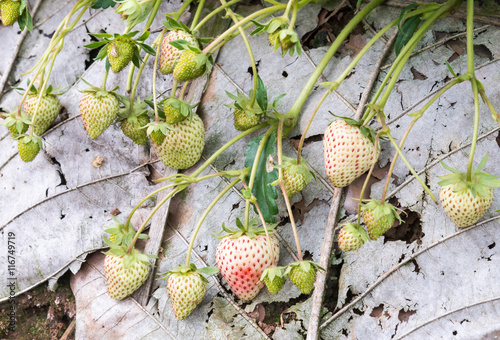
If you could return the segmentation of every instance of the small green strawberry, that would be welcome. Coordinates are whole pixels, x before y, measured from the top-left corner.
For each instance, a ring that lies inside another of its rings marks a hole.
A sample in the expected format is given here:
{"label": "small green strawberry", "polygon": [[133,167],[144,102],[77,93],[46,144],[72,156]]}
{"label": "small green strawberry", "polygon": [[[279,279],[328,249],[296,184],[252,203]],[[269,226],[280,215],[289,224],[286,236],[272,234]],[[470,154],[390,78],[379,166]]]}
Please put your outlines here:
{"label": "small green strawberry", "polygon": [[[253,90],[251,90],[248,97],[238,91],[236,96],[226,91],[226,94],[235,102],[226,106],[234,109],[234,126],[237,131],[245,131],[259,124],[263,115],[267,110],[267,91],[263,85],[258,88],[257,95],[252,104]],[[264,107],[260,107],[259,103],[261,103]],[[259,80],[261,83],[260,77]]]}
{"label": "small green strawberry", "polygon": [[245,131],[259,124],[261,120],[262,115],[254,113],[252,116],[244,110],[236,108],[234,111],[234,126],[236,130],[241,131]]}
{"label": "small green strawberry", "polygon": [[11,112],[5,119],[1,124],[8,127],[10,134],[12,138],[17,138],[18,135],[26,133],[31,123],[30,117],[29,117],[23,112],[19,116],[17,112]]}
{"label": "small green strawberry", "polygon": [[186,169],[194,165],[200,159],[205,143],[205,130],[202,119],[197,114],[193,114],[192,120],[186,119],[171,126],[172,130],[166,132],[163,142],[160,144],[152,143],[159,157],[166,166],[175,169]]}
{"label": "small green strawberry", "polygon": [[127,246],[113,246],[106,254],[104,265],[105,275],[108,287],[108,294],[112,299],[121,300],[131,294],[141,286],[146,280],[149,274],[150,268],[149,258],[153,255],[146,255],[134,248],[127,254]]}
{"label": "small green strawberry", "polygon": [[194,36],[190,33],[182,29],[178,29],[170,31],[163,40],[161,47],[159,59],[159,69],[162,74],[169,74],[173,73],[174,69],[178,62],[183,51],[177,48],[170,44],[171,41],[182,40],[196,47],[200,47],[198,42]]}
{"label": "small green strawberry", "polygon": [[91,35],[101,40],[96,41],[84,46],[84,47],[92,49],[102,47],[95,60],[100,60],[107,58],[109,65],[114,73],[118,73],[122,70],[132,61],[136,67],[139,67],[142,60],[140,54],[140,49],[151,55],[155,56],[155,51],[149,45],[145,44],[145,40],[149,37],[150,31],[146,30],[138,39],[132,39],[139,31],[130,32],[122,35],[101,33]]}
{"label": "small green strawberry", "polygon": [[315,263],[310,261],[300,261],[292,263],[287,266],[286,272],[293,284],[299,288],[303,294],[309,294],[313,290],[316,277],[316,270],[325,270]]}
{"label": "small green strawberry", "polygon": [[[302,191],[312,179],[312,174],[304,158],[301,158],[301,163],[297,165],[297,159],[288,157],[283,155],[283,165],[274,167],[283,169],[283,180],[286,192],[289,198],[297,193]],[[277,182],[272,185],[279,184],[279,182]]]}
{"label": "small green strawberry", "polygon": [[89,133],[90,138],[94,139],[101,135],[111,124],[117,116],[120,108],[118,99],[115,93],[111,91],[107,91],[96,87],[92,87],[83,91],[86,94],[81,98],[79,106],[85,130]]}
{"label": "small green strawberry", "polygon": [[439,177],[443,180],[437,183],[442,186],[439,197],[443,208],[446,213],[455,225],[460,228],[465,228],[475,223],[482,218],[490,206],[493,200],[493,188],[500,187],[500,178],[481,171],[486,165],[488,157],[487,153],[475,170],[473,167],[469,179],[467,173],[463,173],[446,165],[441,163],[443,167],[453,173]]}
{"label": "small green strawberry", "polygon": [[206,55],[200,51],[184,50],[177,64],[174,69],[173,74],[174,79],[180,82],[187,81],[197,78],[201,76],[206,73],[210,64],[211,59]]}
{"label": "small green strawberry", "polygon": [[109,61],[111,68],[114,73],[118,73],[123,69],[131,62],[134,55],[137,49],[137,47],[131,38],[126,36],[121,36],[108,43],[107,48],[107,57]]}
{"label": "small green strawberry", "polygon": [[34,160],[42,148],[42,142],[39,137],[33,136],[21,135],[18,139],[18,147],[20,158],[25,162],[30,162]]}
{"label": "small green strawberry", "polygon": [[164,101],[164,106],[163,108],[165,116],[165,119],[168,124],[174,124],[182,121],[187,118],[191,119],[193,113],[193,109],[198,105],[191,105],[181,100],[171,97]]}
{"label": "small green strawberry", "polygon": [[172,128],[169,124],[164,121],[158,121],[160,122],[153,121],[147,125],[147,134],[151,139],[152,142],[157,145],[162,145],[169,130],[172,130]]}
{"label": "small green strawberry", "polygon": [[0,14],[3,26],[10,26],[14,24],[19,19],[20,15],[20,13],[21,1],[11,0],[4,0],[0,1]]}
{"label": "small green strawberry", "polygon": [[387,202],[382,203],[378,200],[368,200],[361,206],[362,214],[368,233],[370,240],[376,240],[388,230],[392,227],[396,218],[402,223],[402,220],[398,213],[396,208],[391,204]]}
{"label": "small green strawberry", "polygon": [[[31,92],[27,97],[23,104],[23,109],[26,114],[31,117],[34,130],[34,134],[41,136],[50,126],[58,116],[60,111],[60,103],[58,97],[50,93],[46,93],[41,96],[38,93],[36,89],[35,92]],[[40,100],[37,113],[36,111],[38,100]]]}
{"label": "small green strawberry", "polygon": [[345,252],[359,249],[367,240],[368,238],[367,232],[358,224],[348,222],[343,226],[339,232],[338,239],[338,244],[340,249]]}
{"label": "small green strawberry", "polygon": [[148,137],[146,127],[149,124],[150,120],[148,115],[149,111],[145,109],[146,105],[143,101],[137,100],[131,108],[129,97],[119,96],[120,101],[124,104],[125,107],[119,111],[119,116],[121,120],[120,127],[125,136],[129,137],[135,144],[140,145],[146,144]]}
{"label": "small green strawberry", "polygon": [[[109,234],[109,242],[104,236],[104,241],[111,247],[124,245],[128,247],[131,243],[135,235],[136,231],[129,225],[128,227],[114,216],[112,215],[112,219],[117,223],[106,227],[105,232]],[[147,238],[147,235],[141,234],[139,238]]]}
{"label": "small green strawberry", "polygon": [[266,268],[262,274],[260,281],[263,280],[266,286],[271,294],[277,294],[282,288],[284,284],[285,280],[285,267],[270,267]]}
{"label": "small green strawberry", "polygon": [[218,269],[213,267],[206,267],[198,269],[193,263],[188,267],[179,265],[178,267],[164,274],[165,275],[164,279],[168,278],[166,289],[171,302],[176,319],[182,320],[189,316],[194,309],[204,298],[206,291],[206,285],[208,281],[202,273],[208,275],[212,275],[218,272]]}
{"label": "small green strawberry", "polygon": [[274,51],[281,47],[283,57],[287,53],[289,53],[291,57],[296,51],[300,58],[301,55],[301,48],[299,36],[293,27],[290,27],[290,23],[288,17],[284,16],[280,16],[271,20],[265,24],[254,22],[258,28],[252,32],[252,35],[265,32],[269,34],[268,38],[270,45],[274,46]]}

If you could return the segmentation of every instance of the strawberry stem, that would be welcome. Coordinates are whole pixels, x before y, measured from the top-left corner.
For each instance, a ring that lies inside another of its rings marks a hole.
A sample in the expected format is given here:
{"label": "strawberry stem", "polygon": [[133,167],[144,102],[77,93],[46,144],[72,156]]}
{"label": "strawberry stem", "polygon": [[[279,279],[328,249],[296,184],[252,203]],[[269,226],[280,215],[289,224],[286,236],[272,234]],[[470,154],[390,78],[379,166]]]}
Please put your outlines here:
{"label": "strawberry stem", "polygon": [[[106,91],[106,85],[109,72],[109,69],[105,67],[105,72],[102,83],[101,88],[104,91]],[[132,105],[131,106],[132,108]]]}
{"label": "strawberry stem", "polygon": [[[159,117],[157,105],[157,99],[156,82],[157,74],[158,60],[160,53],[161,46],[161,42],[166,31],[166,28],[163,28],[159,37],[159,41],[156,53],[153,70],[153,95],[154,109],[156,122],[159,122]],[[132,101],[131,104],[132,106]]]}
{"label": "strawberry stem", "polygon": [[[293,29],[296,21],[298,11],[297,0],[291,0],[291,1],[293,4],[293,10],[292,17],[289,24],[288,29],[291,30]],[[287,16],[288,18],[288,15]]]}
{"label": "strawberry stem", "polygon": [[192,32],[195,26],[196,28],[196,26],[198,22],[205,4],[205,0],[200,0],[198,5],[197,10],[194,17],[190,27],[190,29]]}
{"label": "strawberry stem", "polygon": [[[283,170],[280,166],[278,169],[279,174],[280,186],[282,191],[290,221],[296,245],[298,258],[301,262],[303,259],[300,244],[300,242],[292,210],[288,195],[283,181]],[[282,166],[282,152],[283,124],[283,120],[279,120],[277,141],[278,145],[278,165]],[[300,153],[298,158],[300,160]]]}
{"label": "strawberry stem", "polygon": [[185,265],[187,267],[189,267],[191,254],[197,234],[200,229],[202,224],[212,209],[219,200],[232,188],[242,179],[236,178],[218,194],[215,198],[206,209],[200,219],[192,234],[190,242],[187,253]]}
{"label": "strawberry stem", "polygon": [[268,245],[272,261],[272,263],[271,267],[272,267],[278,264],[276,263],[274,263],[274,253],[273,248],[268,230],[266,222],[263,215],[257,202],[255,200],[254,204],[257,211],[262,224],[268,241]]}
{"label": "strawberry stem", "polygon": [[185,91],[189,83],[190,82],[185,82],[178,97],[179,100],[183,101]]}
{"label": "strawberry stem", "polygon": [[229,7],[237,3],[242,0],[233,0],[229,2],[224,4],[225,5],[220,6],[205,16],[192,30],[192,32],[196,32],[197,31],[214,16],[224,9]]}
{"label": "strawberry stem", "polygon": [[474,0],[467,0],[467,22],[466,26],[467,48],[467,64],[468,72],[471,76],[471,85],[474,98],[474,121],[473,134],[467,170],[467,181],[469,182],[472,180],[473,162],[477,141],[479,128],[479,107],[478,84],[475,76],[474,61],[473,31],[474,29],[473,25],[474,13]]}
{"label": "strawberry stem", "polygon": [[[358,213],[357,224],[360,225],[361,219],[361,211],[364,194],[369,182],[373,171],[375,166],[378,162],[374,161],[371,166],[365,180],[363,184],[362,191],[361,189],[358,205]],[[378,148],[379,148],[379,139],[381,134],[386,133],[384,132],[386,131],[382,130],[377,133],[374,143],[374,153],[376,153]]]}

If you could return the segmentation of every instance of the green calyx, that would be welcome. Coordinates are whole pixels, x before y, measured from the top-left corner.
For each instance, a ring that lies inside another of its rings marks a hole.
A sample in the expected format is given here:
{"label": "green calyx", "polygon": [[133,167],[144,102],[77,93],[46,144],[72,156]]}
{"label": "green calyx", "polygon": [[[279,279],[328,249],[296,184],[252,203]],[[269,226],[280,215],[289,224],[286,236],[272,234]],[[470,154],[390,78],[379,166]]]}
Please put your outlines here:
{"label": "green calyx", "polygon": [[173,130],[173,129],[170,124],[166,123],[165,121],[161,121],[157,122],[153,121],[145,126],[147,126],[147,135],[151,137],[151,139],[158,145],[162,145],[163,141],[168,133],[169,130]]}
{"label": "green calyx", "polygon": [[[179,50],[184,51],[190,51],[194,53],[194,57],[196,62],[195,70],[199,70],[203,69],[204,71],[200,76],[208,72],[214,63],[212,55],[203,53],[198,47],[192,44],[185,40],[180,39],[168,42],[173,46]],[[181,59],[182,61],[182,54]],[[175,68],[174,71],[175,73]]]}
{"label": "green calyx", "polygon": [[[120,101],[125,107],[120,109],[118,115],[120,120],[127,119],[132,123],[137,122],[137,117],[144,115],[147,115],[151,112],[146,108],[147,104],[139,99],[135,100],[137,101],[131,105],[130,98],[122,95],[117,95]],[[150,99],[150,96],[145,99]]]}
{"label": "green calyx", "polygon": [[[307,185],[311,181],[314,174],[311,171],[304,158],[302,156],[300,164],[297,164],[297,158],[293,158],[282,155],[282,165],[274,165],[275,168],[287,169],[288,174],[291,176],[297,175],[295,174],[303,175]],[[270,184],[274,186],[279,184],[279,179]]]}
{"label": "green calyx", "polygon": [[162,275],[161,279],[167,279],[170,275],[174,274],[187,275],[193,273],[198,273],[200,277],[205,283],[209,282],[204,275],[210,276],[218,273],[219,272],[218,268],[214,267],[208,267],[197,268],[195,264],[191,263],[188,265],[190,266],[180,265],[173,269],[167,272],[158,275]]}
{"label": "green calyx", "polygon": [[25,133],[28,129],[29,125],[33,124],[31,123],[31,117],[23,112],[18,116],[17,112],[11,112],[4,120],[1,124],[8,127],[12,137],[14,138],[18,135]]}
{"label": "green calyx", "polygon": [[[263,227],[256,227],[259,223],[257,218],[250,220],[246,229],[239,218],[237,218],[236,223],[237,229],[232,229],[225,226],[225,223],[222,224],[222,229],[221,233],[224,232],[227,234],[214,237],[221,239],[229,236],[233,239],[239,238],[244,235],[246,235],[251,238],[255,238],[259,235],[266,235],[266,229]],[[271,234],[276,227],[278,223],[274,223],[267,226],[267,231]]]}
{"label": "green calyx", "polygon": [[[132,242],[134,238],[136,233],[134,229],[130,225],[126,225],[120,221],[114,216],[111,217],[116,223],[116,224],[108,226],[104,231],[110,235],[109,239],[104,236],[103,237],[104,242],[110,247],[114,247],[123,246],[128,248]],[[140,234],[138,238],[141,239],[146,239],[150,237],[145,234]]]}
{"label": "green calyx", "polygon": [[359,224],[357,223],[347,222],[343,225],[342,229],[350,235],[351,237],[359,239],[364,243],[368,240],[368,235],[365,229]]}
{"label": "green calyx", "polygon": [[132,248],[129,253],[126,246],[117,246],[115,245],[110,248],[110,250],[103,253],[107,255],[112,255],[119,256],[123,257],[123,268],[126,269],[132,267],[135,263],[140,262],[144,263],[151,266],[150,258],[157,258],[157,256],[152,254],[145,254],[134,248]]}
{"label": "green calyx", "polygon": [[259,105],[257,99],[252,105],[251,98],[253,94],[253,90],[251,90],[248,97],[238,91],[236,96],[226,91],[227,96],[235,102],[224,106],[231,108],[238,109],[242,110],[246,112],[249,118],[251,118],[257,114],[263,114],[266,110],[262,109]]}
{"label": "green calyx", "polygon": [[479,195],[483,197],[488,197],[490,194],[488,189],[493,188],[500,187],[500,181],[499,177],[481,171],[485,166],[488,160],[489,155],[487,153],[476,168],[472,168],[471,177],[469,181],[467,178],[467,173],[461,172],[441,162],[441,165],[446,169],[452,173],[438,177],[442,180],[437,183],[441,186],[454,185],[454,192],[459,193],[465,191],[470,191],[473,196]]}
{"label": "green calyx", "polygon": [[401,224],[403,222],[398,211],[403,211],[395,207],[388,202],[381,203],[379,200],[371,199],[369,200],[365,200],[361,207],[362,211],[370,211],[372,214],[375,221],[379,220],[387,216],[393,216],[398,219]]}
{"label": "green calyx", "polygon": [[276,277],[278,277],[282,278],[286,276],[286,267],[281,267],[275,266],[277,267],[269,267],[264,270],[259,281],[263,281],[266,277],[268,278],[270,282],[273,282]]}
{"label": "green calyx", "polygon": [[365,137],[369,138],[371,142],[375,144],[376,135],[377,135],[376,131],[370,126],[363,126],[364,122],[364,120],[356,120],[352,118],[348,117],[338,116],[330,112],[330,114],[339,119],[341,119],[345,121],[348,125],[359,128],[361,132]]}
{"label": "green calyx", "polygon": [[[46,88],[44,92],[44,95],[61,95],[65,93],[66,91],[59,87],[55,88],[51,85],[49,84]],[[31,84],[33,86],[29,87],[29,94],[37,94],[37,96],[40,92],[40,87],[35,86],[35,84]],[[18,93],[22,94],[27,90],[21,87],[13,87],[14,90],[19,91]],[[27,87],[31,83],[31,79],[27,79]]]}
{"label": "green calyx", "polygon": [[309,272],[313,267],[316,271],[319,270],[325,270],[324,268],[314,262],[305,260],[302,261],[294,262],[287,265],[286,268],[285,274],[289,274],[293,267],[300,267],[300,269],[304,272]]}
{"label": "green calyx", "polygon": [[102,88],[94,86],[82,78],[80,78],[82,81],[90,87],[79,92],[86,93],[95,93],[95,94],[97,98],[102,97],[106,97],[110,94],[117,96],[117,94],[113,91],[116,91],[119,87],[117,86],[111,90],[106,90]]}
{"label": "green calyx", "polygon": [[258,27],[250,34],[253,35],[265,32],[269,34],[269,43],[274,46],[274,51],[281,47],[283,57],[287,53],[289,53],[291,57],[296,51],[299,57],[301,56],[301,46],[299,37],[297,33],[294,29],[289,28],[290,23],[288,17],[280,16],[282,17],[275,18],[264,24],[256,21],[251,21]]}
{"label": "green calyx", "polygon": [[115,1],[121,5],[116,9],[116,13],[121,14],[122,18],[126,20],[128,29],[129,28],[133,27],[146,19],[149,15],[152,9],[155,2],[154,0],[117,0]]}
{"label": "green calyx", "polygon": [[167,123],[174,124],[188,118],[191,120],[193,115],[193,110],[198,104],[191,105],[188,103],[173,97],[171,97],[163,101],[165,118]]}

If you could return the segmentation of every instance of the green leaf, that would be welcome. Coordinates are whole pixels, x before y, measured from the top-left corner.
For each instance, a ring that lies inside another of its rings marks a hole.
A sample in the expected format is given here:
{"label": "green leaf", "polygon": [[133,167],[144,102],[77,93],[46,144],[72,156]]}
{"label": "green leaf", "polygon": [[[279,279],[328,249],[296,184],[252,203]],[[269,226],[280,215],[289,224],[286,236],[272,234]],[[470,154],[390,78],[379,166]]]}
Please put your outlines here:
{"label": "green leaf", "polygon": [[[255,197],[264,217],[265,221],[271,223],[275,222],[274,216],[279,212],[276,204],[277,194],[276,188],[270,185],[273,182],[278,178],[278,171],[275,169],[268,173],[266,168],[268,156],[275,153],[276,134],[274,131],[268,140],[258,161],[254,184],[252,192]],[[261,135],[251,140],[248,145],[245,155],[245,167],[252,167],[256,156],[259,145],[262,140],[264,135]],[[255,206],[254,209],[256,211]]]}
{"label": "green leaf", "polygon": [[156,53],[154,49],[148,45],[143,43],[138,43],[139,46],[147,53],[153,56],[156,56]]}
{"label": "green leaf", "polygon": [[411,4],[404,9],[401,14],[400,19],[398,23],[398,27],[399,29],[395,44],[395,49],[396,55],[400,55],[399,54],[403,48],[408,42],[412,37],[421,22],[422,15],[417,15],[412,17],[408,19],[401,25],[404,15],[409,11],[417,7],[417,4]]}
{"label": "green leaf", "polygon": [[91,7],[94,9],[101,9],[99,8],[105,9],[109,7],[113,7],[116,3],[116,1],[114,0],[97,0],[95,4]]}
{"label": "green leaf", "polygon": [[94,49],[102,46],[108,43],[107,41],[103,40],[101,41],[93,42],[89,44],[83,46],[83,47],[91,49]]}
{"label": "green leaf", "polygon": [[268,102],[267,95],[267,90],[262,80],[258,74],[257,77],[257,91],[256,96],[257,102],[262,111],[267,111]]}
{"label": "green leaf", "polygon": [[219,272],[218,268],[214,267],[202,267],[204,268],[199,268],[198,271],[204,274],[209,276],[212,275],[217,274]]}
{"label": "green leaf", "polygon": [[31,32],[33,28],[33,24],[32,17],[26,6],[26,5],[25,1],[22,1],[21,4],[20,10],[21,14],[18,20],[18,24],[19,24],[21,30],[23,30],[26,28]]}

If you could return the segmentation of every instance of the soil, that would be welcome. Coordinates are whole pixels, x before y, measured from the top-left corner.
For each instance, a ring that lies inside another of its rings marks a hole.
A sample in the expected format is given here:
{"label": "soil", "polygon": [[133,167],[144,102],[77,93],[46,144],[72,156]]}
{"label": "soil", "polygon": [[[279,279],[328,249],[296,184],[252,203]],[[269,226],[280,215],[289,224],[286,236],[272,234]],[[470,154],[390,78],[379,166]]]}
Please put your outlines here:
{"label": "soil", "polygon": [[75,339],[74,330],[75,309],[75,299],[69,285],[69,280],[70,274],[68,273],[59,279],[58,283],[58,287],[54,292],[49,290],[47,282],[15,298],[16,314],[16,322],[14,331],[9,329],[9,312],[12,305],[8,302],[0,304],[0,339],[32,340],[57,339]]}

